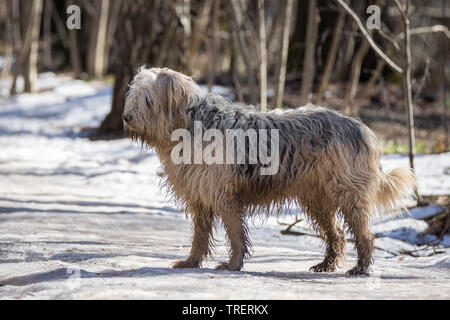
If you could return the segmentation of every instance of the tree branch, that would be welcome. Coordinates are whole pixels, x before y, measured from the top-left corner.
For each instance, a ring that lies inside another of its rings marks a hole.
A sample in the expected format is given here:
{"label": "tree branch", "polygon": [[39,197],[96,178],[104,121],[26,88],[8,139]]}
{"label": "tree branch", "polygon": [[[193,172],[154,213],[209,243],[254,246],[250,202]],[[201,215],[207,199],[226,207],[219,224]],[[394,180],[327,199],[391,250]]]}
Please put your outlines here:
{"label": "tree branch", "polygon": [[[418,35],[430,33],[441,32],[448,38],[450,39],[450,32],[448,28],[446,26],[442,25],[434,25],[432,26],[419,27],[411,29],[410,30],[410,34],[413,35]],[[400,39],[404,38],[404,33],[401,33],[396,37]]]}
{"label": "tree branch", "polygon": [[396,51],[400,51],[401,50],[400,46],[397,41],[383,30],[381,29],[376,29],[379,34],[385,39],[394,47]]}
{"label": "tree branch", "polygon": [[[365,28],[359,17],[344,1],[345,0],[336,0],[356,22],[361,32],[368,42],[374,51],[394,70],[402,74],[403,70],[401,67],[400,67],[387,56],[376,44],[368,32]],[[399,0],[394,0],[397,1]]]}

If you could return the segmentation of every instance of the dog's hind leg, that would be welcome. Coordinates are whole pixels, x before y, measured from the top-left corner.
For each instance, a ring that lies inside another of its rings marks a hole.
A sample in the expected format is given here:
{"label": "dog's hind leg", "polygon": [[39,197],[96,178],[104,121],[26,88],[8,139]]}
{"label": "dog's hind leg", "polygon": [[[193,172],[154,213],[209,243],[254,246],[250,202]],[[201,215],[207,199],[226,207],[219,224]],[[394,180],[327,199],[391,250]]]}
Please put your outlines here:
{"label": "dog's hind leg", "polygon": [[311,267],[310,272],[330,272],[335,271],[340,259],[344,257],[346,246],[345,233],[339,224],[337,217],[337,210],[322,210],[309,213],[316,227],[318,227],[326,244],[325,259],[320,263]]}
{"label": "dog's hind leg", "polygon": [[373,261],[372,255],[374,250],[374,237],[369,227],[370,211],[369,207],[359,205],[351,208],[343,209],[344,217],[347,224],[354,236],[356,250],[358,256],[357,265],[346,273],[349,275],[369,275],[369,268]]}
{"label": "dog's hind leg", "polygon": [[245,221],[244,212],[240,205],[234,206],[227,206],[227,209],[221,210],[218,213],[220,216],[224,225],[227,235],[230,247],[230,258],[229,262],[221,264],[215,268],[221,270],[239,271],[243,266],[243,260],[248,256],[251,245],[248,235],[248,229]]}
{"label": "dog's hind leg", "polygon": [[194,233],[192,239],[192,245],[189,257],[185,260],[179,261],[174,264],[172,268],[199,268],[203,260],[210,252],[212,236],[212,231],[214,222],[214,218],[212,210],[208,210],[200,206],[189,206],[188,209],[191,213],[193,218]]}

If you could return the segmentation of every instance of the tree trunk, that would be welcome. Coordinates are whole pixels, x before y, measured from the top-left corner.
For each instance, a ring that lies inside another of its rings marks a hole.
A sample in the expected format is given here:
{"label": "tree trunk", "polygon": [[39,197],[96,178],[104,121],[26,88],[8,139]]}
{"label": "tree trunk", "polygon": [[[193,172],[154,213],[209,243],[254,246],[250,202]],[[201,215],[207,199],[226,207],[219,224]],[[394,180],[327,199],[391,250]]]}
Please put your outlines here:
{"label": "tree trunk", "polygon": [[43,39],[44,55],[43,59],[45,67],[49,70],[53,69],[52,68],[52,39],[51,26],[52,18],[53,4],[53,0],[45,0],[44,11],[43,34],[44,41]]}
{"label": "tree trunk", "polygon": [[[283,28],[286,22],[284,15],[287,1],[283,1],[278,4],[278,8],[273,13],[271,19],[266,21],[266,27],[267,33],[266,37],[267,41],[267,51],[268,67],[270,70],[270,61],[276,61],[275,66],[278,73],[279,69],[279,63],[281,43],[283,38]],[[292,11],[290,19],[292,20]],[[274,99],[275,102],[275,96]]]}
{"label": "tree trunk", "polygon": [[232,49],[231,66],[232,70],[231,71],[236,94],[238,101],[244,102],[244,97],[242,89],[242,86],[239,79],[239,58],[238,60],[239,46],[237,36],[235,32],[231,31],[230,38]]}
{"label": "tree trunk", "polygon": [[181,25],[183,30],[183,36],[181,40],[181,50],[182,52],[180,61],[182,68],[184,72],[190,74],[190,60],[189,56],[190,52],[190,45],[192,33],[191,28],[192,30],[191,23],[191,0],[176,0],[174,6],[176,14]]}
{"label": "tree trunk", "polygon": [[87,54],[87,70],[89,74],[98,78],[103,78],[105,67],[105,58],[106,41],[107,29],[109,14],[110,0],[94,0],[93,11],[90,20],[90,35]]}
{"label": "tree trunk", "polygon": [[[53,10],[52,13],[52,18],[55,25],[58,36],[61,43],[65,49],[70,50],[70,43],[69,39],[68,30],[65,21],[63,22],[57,10]],[[71,1],[67,0],[66,4],[69,6],[73,4],[77,3],[76,0]]]}
{"label": "tree trunk", "polygon": [[16,64],[13,80],[10,92],[12,94],[16,94],[16,83],[18,75],[21,73],[24,78],[24,92],[31,92],[35,91],[37,76],[37,65],[39,42],[39,37],[40,27],[43,5],[43,0],[34,0],[31,4],[31,7],[29,1],[25,7],[30,7],[28,11],[24,8],[23,14],[25,10],[29,13],[23,20],[27,19],[26,24],[26,32],[25,39],[22,45],[19,58]]}
{"label": "tree trunk", "polygon": [[361,71],[363,61],[369,50],[370,46],[368,42],[363,40],[354,58],[353,57],[353,62],[351,68],[351,76],[348,82],[346,91],[345,102],[344,100],[345,113],[352,115],[354,114],[355,97],[357,92]]}
{"label": "tree trunk", "polygon": [[335,63],[342,34],[342,30],[344,25],[345,19],[345,11],[341,8],[340,8],[332,40],[328,54],[322,77],[318,91],[316,101],[317,104],[320,104],[323,100],[323,95],[325,91],[328,87],[332,71]]}
{"label": "tree trunk", "polygon": [[231,4],[232,12],[230,12],[231,17],[230,21],[233,31],[236,35],[239,44],[246,68],[247,74],[247,84],[249,92],[249,99],[251,104],[256,104],[258,100],[257,94],[257,90],[256,77],[254,67],[250,56],[250,52],[248,47],[248,43],[245,38],[243,32],[244,32],[243,13],[239,4],[236,0],[231,0]]}
{"label": "tree trunk", "polygon": [[305,53],[303,63],[302,83],[300,97],[300,103],[305,104],[310,101],[308,97],[311,93],[313,85],[315,72],[315,57],[316,45],[318,34],[318,27],[320,19],[319,13],[316,4],[316,0],[310,0],[308,8],[308,18],[306,35],[305,46]]}
{"label": "tree trunk", "polygon": [[89,27],[89,35],[87,43],[86,58],[86,70],[89,75],[93,76],[95,73],[96,51],[100,23],[100,12],[102,3],[101,0],[85,0],[85,7],[90,3],[90,9],[85,11],[89,14],[88,15],[89,19],[84,18],[88,21],[84,21],[84,25]]}
{"label": "tree trunk", "polygon": [[[82,69],[80,53],[78,44],[79,42],[79,32],[76,28],[72,30],[68,30],[69,44],[70,57],[72,70],[73,70],[75,79],[79,79],[80,78]],[[67,7],[72,4],[77,4],[79,3],[72,1],[74,0],[66,0],[66,7]]]}
{"label": "tree trunk", "polygon": [[[347,25],[349,25],[347,28],[344,23],[344,30],[346,30],[346,34],[345,45],[342,56],[336,64],[336,79],[343,80],[347,77],[348,71],[355,51],[356,41],[356,36],[358,33],[358,26],[352,20],[348,20]],[[354,11],[360,13],[364,10],[366,1],[354,1]]]}
{"label": "tree trunk", "polygon": [[[373,88],[382,74],[383,71],[386,64],[385,60],[381,59],[379,59],[375,68],[371,76],[360,92],[357,98],[355,99],[354,104],[354,109],[355,113],[358,113],[360,107],[361,101],[368,97],[369,97],[373,90]],[[390,56],[393,51],[393,47],[389,47],[386,51],[386,55]]]}
{"label": "tree trunk", "polygon": [[151,19],[154,8],[154,3],[147,0],[128,0],[123,2],[120,13],[119,21],[121,21],[121,27],[116,29],[116,38],[120,40],[113,49],[120,58],[114,68],[115,82],[111,110],[101,124],[93,138],[115,136],[122,133],[123,127],[121,116],[125,101],[125,95],[128,90],[128,86],[139,67],[149,62],[152,45],[152,39],[148,35],[153,31],[148,29],[148,23]]}
{"label": "tree trunk", "polygon": [[[42,14],[43,4],[43,0],[33,0],[32,16],[32,20],[30,21],[31,31],[31,42],[28,62],[26,68],[28,74],[25,77],[25,92],[34,92],[36,89],[36,85],[38,74],[37,64],[38,62],[39,38]],[[36,4],[33,3],[36,1]]]}
{"label": "tree trunk", "polygon": [[98,2],[98,21],[99,22],[95,23],[96,27],[94,35],[94,47],[90,54],[93,54],[93,56],[89,58],[90,63],[88,71],[97,78],[102,78],[104,74],[105,70],[105,43],[109,14],[110,0],[102,0]]}
{"label": "tree trunk", "polygon": [[415,142],[414,125],[414,119],[412,98],[411,77],[411,59],[410,36],[410,23],[408,15],[408,6],[409,0],[405,0],[406,5],[404,15],[404,31],[405,35],[404,39],[405,61],[405,65],[403,69],[404,83],[404,95],[407,114],[407,118],[409,139],[409,158],[410,166],[413,170],[414,168]]}
{"label": "tree trunk", "polygon": [[264,0],[258,0],[258,18],[259,40],[259,52],[260,60],[259,69],[260,91],[260,104],[259,111],[267,111],[267,57],[266,36],[265,15],[264,4]]}
{"label": "tree trunk", "polygon": [[209,23],[210,15],[212,6],[215,1],[211,0],[204,0],[203,4],[198,17],[195,22],[191,39],[188,61],[188,69],[192,73],[194,69],[194,61],[198,51],[202,38],[206,32],[205,32]]}
{"label": "tree trunk", "polygon": [[20,74],[19,64],[16,60],[16,63],[13,63],[13,56],[18,57],[20,56],[22,45],[22,28],[20,18],[20,3],[17,1],[11,1],[7,3],[9,10],[11,19],[12,37],[13,52],[11,58],[11,66],[13,78],[13,82],[10,89],[10,94],[16,94],[16,83],[17,77],[15,74]]}
{"label": "tree trunk", "polygon": [[212,92],[212,87],[215,83],[217,68],[217,64],[218,58],[217,60],[218,42],[218,19],[220,0],[215,0],[214,5],[212,9],[212,43],[210,51],[211,51],[211,55],[210,68],[208,76],[208,82],[207,86],[208,88],[208,92]]}
{"label": "tree trunk", "polygon": [[8,76],[11,70],[13,58],[14,50],[14,36],[13,30],[14,28],[12,18],[13,17],[11,4],[4,2],[0,3],[1,10],[5,10],[6,13],[5,18],[6,19],[5,24],[5,30],[3,39],[5,48],[5,54],[4,63],[1,75],[2,78]]}
{"label": "tree trunk", "polygon": [[109,14],[107,30],[106,31],[106,36],[104,54],[104,71],[107,72],[110,60],[109,59],[111,48],[113,44],[114,40],[114,35],[117,28],[120,10],[122,4],[122,0],[113,0],[111,4],[110,14]]}
{"label": "tree trunk", "polygon": [[[446,110],[449,110],[448,106],[447,91],[446,63],[447,59],[447,40],[444,34],[441,34],[442,48],[442,61],[441,65],[442,79],[442,106],[444,110],[443,114],[445,126],[446,135],[445,136],[445,150],[448,150],[449,144],[449,122],[447,118]],[[444,16],[447,17],[446,12],[446,4],[447,4],[446,0],[441,0],[442,4],[442,11]]]}
{"label": "tree trunk", "polygon": [[156,67],[157,66],[161,66],[165,65],[168,58],[167,52],[168,52],[171,43],[174,36],[176,32],[176,27],[178,22],[176,17],[173,17],[167,25],[169,26],[164,30],[164,31],[162,39],[162,43],[158,49],[158,53],[155,59],[154,59]]}
{"label": "tree trunk", "polygon": [[285,7],[284,19],[282,36],[281,43],[281,52],[279,64],[278,78],[277,83],[275,97],[275,106],[281,109],[283,100],[284,94],[286,75],[287,59],[288,55],[289,43],[289,38],[291,22],[292,13],[293,5],[293,0],[287,0]]}

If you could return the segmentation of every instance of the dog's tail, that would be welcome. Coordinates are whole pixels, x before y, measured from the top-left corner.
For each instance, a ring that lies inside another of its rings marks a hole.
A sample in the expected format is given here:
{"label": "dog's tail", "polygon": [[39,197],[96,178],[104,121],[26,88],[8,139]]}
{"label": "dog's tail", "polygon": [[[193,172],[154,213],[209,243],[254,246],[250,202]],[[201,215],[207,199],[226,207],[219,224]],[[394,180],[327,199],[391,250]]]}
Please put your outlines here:
{"label": "dog's tail", "polygon": [[397,212],[401,210],[407,210],[406,205],[406,200],[410,197],[415,195],[417,187],[415,174],[413,170],[409,168],[397,168],[385,173],[381,173],[381,177],[377,195],[376,207],[378,214],[385,213],[390,213]]}

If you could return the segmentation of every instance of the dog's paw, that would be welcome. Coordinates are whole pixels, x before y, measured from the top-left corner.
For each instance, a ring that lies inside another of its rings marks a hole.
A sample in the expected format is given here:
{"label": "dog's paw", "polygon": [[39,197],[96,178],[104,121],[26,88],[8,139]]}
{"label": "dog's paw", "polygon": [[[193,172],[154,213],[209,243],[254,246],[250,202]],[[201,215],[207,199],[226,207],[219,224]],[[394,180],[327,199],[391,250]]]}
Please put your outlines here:
{"label": "dog's paw", "polygon": [[322,272],[332,272],[336,270],[336,266],[332,264],[324,262],[322,262],[318,264],[313,266],[308,270],[311,272],[317,272],[315,273]]}
{"label": "dog's paw", "polygon": [[219,270],[237,271],[240,271],[242,267],[238,265],[234,266],[229,263],[225,262],[220,264],[214,269]]}
{"label": "dog's paw", "polygon": [[357,266],[351,269],[346,272],[346,275],[354,275],[359,276],[357,275],[364,276],[369,276],[369,269],[363,267]]}
{"label": "dog's paw", "polygon": [[179,260],[181,261],[177,261],[172,267],[174,268],[172,269],[192,268],[199,268],[201,263],[189,260]]}

